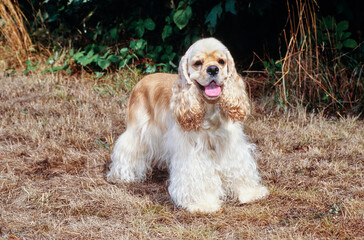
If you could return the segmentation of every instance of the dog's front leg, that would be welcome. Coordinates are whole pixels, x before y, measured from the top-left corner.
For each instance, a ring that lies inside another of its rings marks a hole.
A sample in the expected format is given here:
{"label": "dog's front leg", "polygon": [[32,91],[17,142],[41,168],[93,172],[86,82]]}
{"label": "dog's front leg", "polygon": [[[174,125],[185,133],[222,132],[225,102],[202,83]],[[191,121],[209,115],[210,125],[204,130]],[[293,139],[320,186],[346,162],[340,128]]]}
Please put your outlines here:
{"label": "dog's front leg", "polygon": [[187,158],[179,157],[175,156],[171,162],[170,169],[170,178],[169,193],[174,203],[178,206],[186,209],[191,212],[201,212],[205,213],[210,212],[215,212],[219,210],[222,202],[221,198],[222,192],[221,185],[221,181],[219,177],[211,167],[209,163],[201,159],[201,156],[190,156],[194,154],[190,154]]}

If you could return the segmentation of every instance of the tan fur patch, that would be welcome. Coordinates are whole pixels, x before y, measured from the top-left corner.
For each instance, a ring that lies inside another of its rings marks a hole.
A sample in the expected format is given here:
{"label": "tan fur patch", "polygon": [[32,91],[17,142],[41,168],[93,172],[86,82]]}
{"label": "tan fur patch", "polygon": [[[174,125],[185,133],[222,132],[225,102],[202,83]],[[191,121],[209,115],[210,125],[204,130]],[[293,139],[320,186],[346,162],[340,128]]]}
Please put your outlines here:
{"label": "tan fur patch", "polygon": [[128,121],[131,122],[137,121],[137,117],[136,115],[138,111],[145,111],[153,122],[155,118],[155,111],[156,105],[165,109],[169,109],[169,105],[172,93],[172,87],[173,83],[177,77],[177,75],[171,74],[155,74],[149,75],[141,80],[134,89],[129,100],[128,111]]}
{"label": "tan fur patch", "polygon": [[225,86],[219,104],[221,109],[226,115],[228,117],[235,121],[243,121],[250,110],[250,106],[248,97],[246,92],[244,83],[240,76],[236,74],[234,78],[226,80],[228,82]]}

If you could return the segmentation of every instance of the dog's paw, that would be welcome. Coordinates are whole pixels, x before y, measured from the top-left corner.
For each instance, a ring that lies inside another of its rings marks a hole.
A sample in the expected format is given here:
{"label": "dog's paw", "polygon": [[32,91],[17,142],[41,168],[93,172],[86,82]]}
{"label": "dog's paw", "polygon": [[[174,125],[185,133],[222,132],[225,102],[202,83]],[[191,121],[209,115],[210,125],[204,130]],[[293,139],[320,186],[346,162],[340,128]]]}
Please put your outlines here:
{"label": "dog's paw", "polygon": [[133,172],[129,171],[122,171],[124,172],[118,171],[111,171],[106,174],[106,180],[111,183],[121,184],[123,183],[142,182],[146,179],[146,176],[142,174],[140,174],[138,175]]}
{"label": "dog's paw", "polygon": [[246,188],[242,189],[239,194],[238,197],[240,203],[246,203],[251,202],[258,199],[262,198],[268,195],[269,193],[268,189],[266,187],[262,186],[256,186],[258,187]]}
{"label": "dog's paw", "polygon": [[220,210],[221,205],[220,201],[213,201],[215,202],[209,201],[201,201],[199,202],[193,203],[188,205],[186,208],[189,212],[194,213],[198,213],[196,212],[203,213],[211,213],[216,212]]}

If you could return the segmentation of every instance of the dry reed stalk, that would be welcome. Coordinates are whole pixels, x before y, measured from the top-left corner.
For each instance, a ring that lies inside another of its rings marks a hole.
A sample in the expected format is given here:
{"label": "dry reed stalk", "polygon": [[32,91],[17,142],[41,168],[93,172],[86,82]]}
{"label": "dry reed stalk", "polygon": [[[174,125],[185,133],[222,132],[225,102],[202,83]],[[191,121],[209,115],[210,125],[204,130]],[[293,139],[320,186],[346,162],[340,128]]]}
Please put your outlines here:
{"label": "dry reed stalk", "polygon": [[[316,9],[317,5],[315,1],[311,0],[297,0],[293,7],[288,0],[287,4],[289,16],[289,41],[285,33],[287,49],[285,56],[281,61],[282,63],[282,76],[279,80],[281,92],[282,101],[285,105],[289,104],[289,96],[291,95],[289,91],[293,91],[297,97],[298,96],[306,95],[308,91],[311,95],[315,93],[306,88],[309,88],[313,86],[305,81],[308,79],[312,79],[313,72],[316,72],[314,68],[314,59],[316,60],[318,66],[318,59],[314,54],[312,49],[316,49],[316,44],[312,40],[316,41]],[[315,79],[314,83],[320,82],[320,80]],[[321,84],[317,84],[321,87],[325,87]],[[308,96],[309,99],[312,99],[312,96]]]}
{"label": "dry reed stalk", "polygon": [[25,25],[26,19],[24,15],[20,9],[16,0],[12,1],[13,0],[2,0],[0,3],[0,17],[4,24],[0,24],[0,32],[4,37],[6,41],[11,48],[14,52],[17,59],[21,65],[23,61],[22,59],[28,55],[30,51],[30,48],[32,44],[30,37],[26,29]]}
{"label": "dry reed stalk", "polygon": [[[319,105],[321,100],[325,95],[332,100],[331,104],[345,108],[343,104],[336,95],[339,94],[341,99],[349,99],[350,106],[352,103],[351,93],[342,87],[347,85],[349,90],[350,81],[345,79],[346,75],[345,68],[338,71],[328,69],[329,65],[332,60],[328,59],[323,52],[319,50],[317,30],[318,22],[316,13],[319,6],[317,4],[315,0],[297,0],[292,5],[292,1],[287,1],[288,13],[288,29],[283,32],[285,43],[287,47],[286,53],[282,59],[277,62],[281,64],[282,75],[274,84],[280,95],[281,101],[285,107],[294,102],[295,98],[301,104],[305,104]],[[340,66],[340,59],[334,59],[336,61]]]}

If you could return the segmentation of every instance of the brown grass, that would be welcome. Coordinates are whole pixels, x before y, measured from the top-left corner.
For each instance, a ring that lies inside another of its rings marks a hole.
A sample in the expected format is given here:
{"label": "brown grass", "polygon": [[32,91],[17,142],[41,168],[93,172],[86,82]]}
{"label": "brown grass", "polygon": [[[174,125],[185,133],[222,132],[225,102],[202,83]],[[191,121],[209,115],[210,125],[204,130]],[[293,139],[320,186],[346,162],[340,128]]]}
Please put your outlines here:
{"label": "brown grass", "polygon": [[7,44],[6,45],[10,47],[14,56],[17,60],[20,65],[22,65],[27,56],[30,52],[30,50],[32,43],[26,28],[25,25],[26,20],[16,1],[8,0],[2,0],[0,3],[0,32],[4,37]]}
{"label": "brown grass", "polygon": [[125,185],[112,185],[105,181],[105,172],[109,161],[110,147],[125,127],[124,109],[127,95],[118,86],[118,82],[108,80],[96,82],[90,79],[66,77],[55,75],[36,75],[24,77],[4,77],[1,73],[0,82],[0,207],[0,239],[192,239],[358,239],[364,237],[363,225],[364,203],[363,179],[364,141],[364,122],[354,118],[326,119],[319,115],[307,114],[301,109],[284,114],[264,112],[264,104],[256,104],[256,110],[246,123],[246,131],[259,150],[258,161],[263,180],[272,192],[267,199],[244,205],[231,201],[225,204],[222,212],[205,215],[194,215],[173,206],[169,199],[166,182],[168,175],[164,172],[157,172],[145,183]]}

